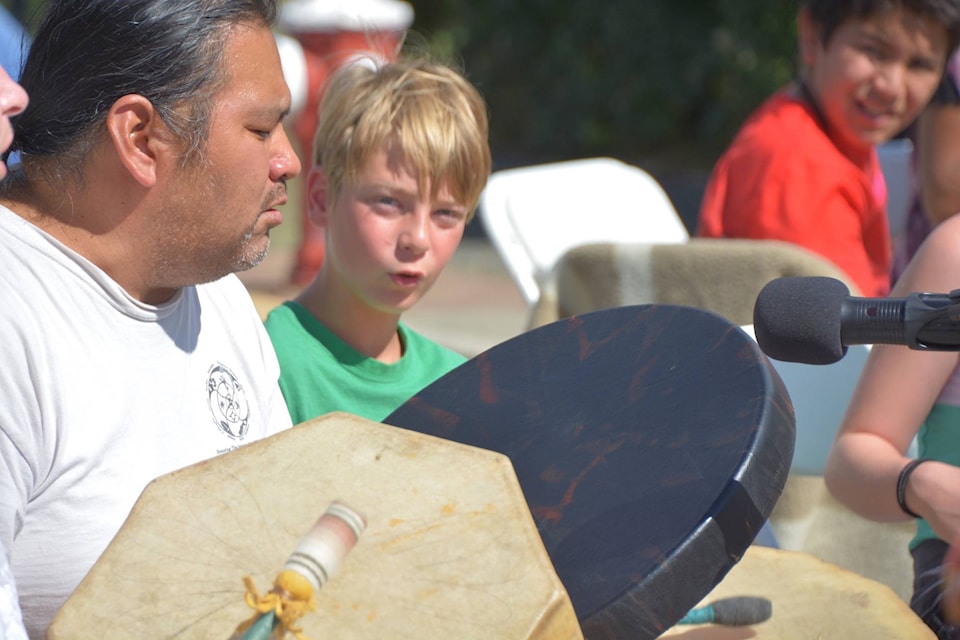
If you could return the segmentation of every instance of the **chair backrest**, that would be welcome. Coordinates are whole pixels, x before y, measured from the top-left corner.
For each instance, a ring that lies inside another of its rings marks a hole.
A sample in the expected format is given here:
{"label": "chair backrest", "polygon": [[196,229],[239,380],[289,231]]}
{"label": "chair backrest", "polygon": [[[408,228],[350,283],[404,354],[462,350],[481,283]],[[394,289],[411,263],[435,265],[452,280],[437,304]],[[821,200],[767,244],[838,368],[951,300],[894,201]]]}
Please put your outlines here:
{"label": "chair backrest", "polygon": [[[791,473],[821,476],[823,472],[826,459],[870,350],[870,345],[851,345],[842,359],[835,363],[827,365],[816,365],[770,360],[786,388],[794,409],[796,421],[796,438]],[[749,335],[754,336],[752,323],[742,327]]]}
{"label": "chair backrest", "polygon": [[913,170],[912,166],[913,146],[911,140],[904,138],[892,140],[877,147],[878,155],[887,188],[888,195],[887,212],[891,236],[894,244],[898,243],[906,230],[906,220],[913,197]]}
{"label": "chair backrest", "polygon": [[[785,386],[794,409],[796,422],[796,438],[791,473],[822,476],[826,459],[870,351],[870,345],[849,345],[844,357],[834,364],[816,365],[770,360]],[[917,443],[914,437],[906,455],[913,457],[917,456]],[[754,338],[753,325],[742,325],[743,330]]]}
{"label": "chair backrest", "polygon": [[575,247],[561,257],[545,287],[543,295],[531,314],[530,326],[538,326],[566,316],[604,308],[628,304],[665,303],[692,306],[718,313],[737,325],[751,323],[756,298],[763,286],[772,279],[787,276],[825,276],[840,279],[855,295],[858,291],[840,269],[827,260],[797,245],[771,240],[693,238],[683,244],[653,244],[629,242],[604,242]]}
{"label": "chair backrest", "polygon": [[534,305],[540,297],[542,287],[557,260],[571,247],[601,241],[681,243],[688,239],[689,234],[665,191],[649,174],[639,168],[611,158],[591,158],[508,169],[493,173],[479,201],[479,216],[489,238],[498,251],[529,305]]}

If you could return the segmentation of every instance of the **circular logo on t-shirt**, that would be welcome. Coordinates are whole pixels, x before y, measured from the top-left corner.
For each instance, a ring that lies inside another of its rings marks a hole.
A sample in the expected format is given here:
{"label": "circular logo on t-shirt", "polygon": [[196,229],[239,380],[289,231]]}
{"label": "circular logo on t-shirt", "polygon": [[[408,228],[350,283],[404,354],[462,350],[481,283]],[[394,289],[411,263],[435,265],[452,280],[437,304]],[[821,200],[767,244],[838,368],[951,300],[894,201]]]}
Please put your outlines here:
{"label": "circular logo on t-shirt", "polygon": [[244,438],[249,426],[249,405],[243,387],[230,369],[223,364],[217,363],[211,367],[208,373],[207,389],[209,406],[215,422],[220,430],[232,438],[238,440]]}

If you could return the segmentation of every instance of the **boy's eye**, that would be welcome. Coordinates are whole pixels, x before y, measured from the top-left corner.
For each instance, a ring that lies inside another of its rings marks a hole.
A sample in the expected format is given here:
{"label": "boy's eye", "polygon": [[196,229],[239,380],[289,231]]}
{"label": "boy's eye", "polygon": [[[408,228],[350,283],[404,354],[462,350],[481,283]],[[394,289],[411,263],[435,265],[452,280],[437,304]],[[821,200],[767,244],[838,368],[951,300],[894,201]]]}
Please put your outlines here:
{"label": "boy's eye", "polygon": [[909,68],[913,70],[928,72],[938,72],[938,65],[934,62],[928,59],[914,59],[909,62]]}
{"label": "boy's eye", "polygon": [[454,225],[464,220],[466,216],[465,211],[454,209],[441,209],[434,212],[434,214],[443,224]]}
{"label": "boy's eye", "polygon": [[861,50],[867,55],[872,58],[882,60],[884,57],[884,53],[882,49],[878,46],[873,44],[865,44],[861,46]]}

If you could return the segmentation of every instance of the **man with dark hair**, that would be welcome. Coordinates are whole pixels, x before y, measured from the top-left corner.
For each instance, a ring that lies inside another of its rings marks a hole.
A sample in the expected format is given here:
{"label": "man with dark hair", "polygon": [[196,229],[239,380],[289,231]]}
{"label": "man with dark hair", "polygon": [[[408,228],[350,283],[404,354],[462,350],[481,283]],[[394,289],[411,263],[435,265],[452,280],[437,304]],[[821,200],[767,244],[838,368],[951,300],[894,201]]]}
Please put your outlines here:
{"label": "man with dark hair", "polygon": [[291,103],[270,25],[276,17],[275,0],[53,0],[34,40],[20,80],[32,101],[15,120],[14,149],[21,151],[21,165],[0,188],[0,241],[5,257],[0,284],[0,545],[9,550],[30,637],[42,637],[52,616],[117,532],[144,486],[155,477],[288,428],[291,424],[277,382],[280,367],[247,291],[233,273],[257,264],[268,249],[270,229],[280,224],[287,183],[301,168],[281,125]]}

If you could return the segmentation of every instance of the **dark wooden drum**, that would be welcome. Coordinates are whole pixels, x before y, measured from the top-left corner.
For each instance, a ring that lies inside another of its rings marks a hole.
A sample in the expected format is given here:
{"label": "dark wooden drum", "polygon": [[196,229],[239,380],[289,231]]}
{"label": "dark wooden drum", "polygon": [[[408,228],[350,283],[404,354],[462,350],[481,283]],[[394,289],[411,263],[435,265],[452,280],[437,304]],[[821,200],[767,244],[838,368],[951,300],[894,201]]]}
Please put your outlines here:
{"label": "dark wooden drum", "polygon": [[509,456],[554,568],[566,588],[586,638],[654,638],[669,628],[716,586],[744,554],[772,510],[784,486],[792,457],[795,433],[792,405],[781,381],[753,339],[718,314],[671,304],[620,307],[567,318],[508,340],[475,357],[418,393],[383,422],[502,453]]}

